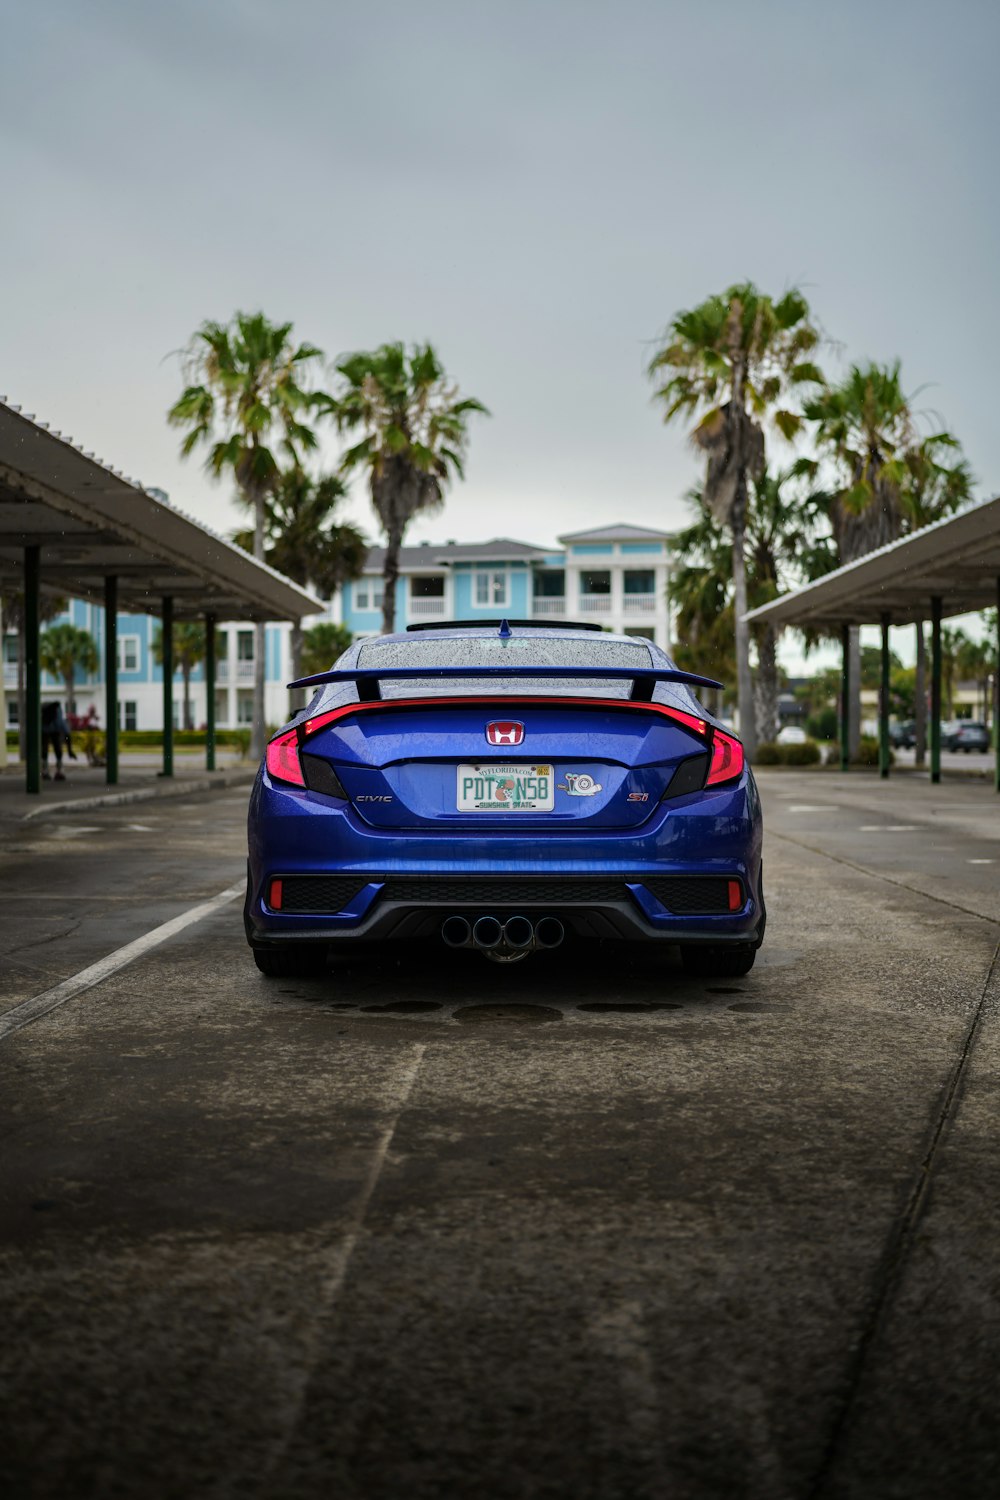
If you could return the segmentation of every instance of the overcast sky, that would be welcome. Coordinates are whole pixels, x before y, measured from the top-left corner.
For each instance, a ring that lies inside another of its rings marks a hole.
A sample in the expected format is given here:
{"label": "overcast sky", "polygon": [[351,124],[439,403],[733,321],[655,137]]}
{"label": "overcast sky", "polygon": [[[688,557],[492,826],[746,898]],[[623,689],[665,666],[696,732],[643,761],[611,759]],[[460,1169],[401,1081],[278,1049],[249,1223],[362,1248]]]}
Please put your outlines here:
{"label": "overcast sky", "polygon": [[[412,540],[513,536],[548,544],[559,532],[617,520],[668,528],[685,519],[682,497],[698,471],[682,430],[662,427],[643,373],[653,340],[675,312],[744,277],[775,293],[799,282],[837,349],[824,360],[902,357],[904,381],[961,436],[984,495],[1000,489],[996,66],[1000,50],[1000,7],[991,0],[883,0],[617,3],[280,0],[0,0],[4,42],[0,336],[0,391],[221,530],[236,523],[228,491],[177,457],[178,435],[163,418],[181,383],[175,351],[203,320],[259,307],[332,355],[392,339],[432,339],[454,378],[494,413],[473,425],[467,483],[452,492],[445,514],[413,527]],[[358,493],[351,514],[374,535],[366,497]]]}

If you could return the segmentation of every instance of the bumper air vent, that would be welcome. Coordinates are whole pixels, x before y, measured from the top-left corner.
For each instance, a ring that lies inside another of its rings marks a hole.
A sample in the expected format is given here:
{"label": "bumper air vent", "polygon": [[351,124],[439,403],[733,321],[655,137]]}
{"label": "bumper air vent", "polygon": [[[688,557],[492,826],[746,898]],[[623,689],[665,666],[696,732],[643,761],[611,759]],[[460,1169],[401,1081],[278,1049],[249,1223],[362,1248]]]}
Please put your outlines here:
{"label": "bumper air vent", "polygon": [[330,914],[342,911],[369,881],[350,877],[312,875],[284,876],[281,882],[282,896],[280,909],[282,913],[320,913]]}
{"label": "bumper air vent", "polygon": [[727,914],[731,911],[729,895],[730,880],[725,877],[667,876],[643,879],[642,884],[668,911],[676,915],[708,915]]}

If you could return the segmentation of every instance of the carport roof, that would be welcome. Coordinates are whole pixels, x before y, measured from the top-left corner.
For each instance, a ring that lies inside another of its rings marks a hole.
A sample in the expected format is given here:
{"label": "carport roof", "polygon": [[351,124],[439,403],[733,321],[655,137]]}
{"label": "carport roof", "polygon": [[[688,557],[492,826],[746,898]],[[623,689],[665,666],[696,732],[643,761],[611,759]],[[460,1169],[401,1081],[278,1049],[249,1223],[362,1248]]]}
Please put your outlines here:
{"label": "carport roof", "polygon": [[785,594],[747,613],[748,622],[821,628],[878,623],[886,613],[894,625],[929,618],[931,598],[941,598],[944,617],[995,606],[1000,568],[1000,495],[926,527],[838,569],[815,582]]}
{"label": "carport roof", "polygon": [[41,582],[44,590],[102,601],[106,576],[117,576],[119,609],[158,615],[164,595],[173,597],[176,618],[195,618],[210,612],[223,619],[273,620],[294,619],[325,610],[324,602],[81,448],[0,397],[0,585],[21,587],[24,547],[37,544],[41,550]]}

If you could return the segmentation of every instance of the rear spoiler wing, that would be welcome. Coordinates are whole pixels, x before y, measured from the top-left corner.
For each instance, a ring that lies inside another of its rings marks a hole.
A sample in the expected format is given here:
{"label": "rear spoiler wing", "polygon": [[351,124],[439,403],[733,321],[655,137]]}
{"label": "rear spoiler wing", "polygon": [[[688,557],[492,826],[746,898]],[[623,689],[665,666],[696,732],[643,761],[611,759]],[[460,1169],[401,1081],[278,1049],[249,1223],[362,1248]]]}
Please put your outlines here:
{"label": "rear spoiler wing", "polygon": [[395,668],[358,668],[338,669],[297,679],[287,685],[291,689],[337,683],[355,682],[360,702],[381,700],[382,681],[439,679],[446,680],[491,679],[505,683],[527,680],[617,680],[631,682],[630,700],[650,703],[655,684],[663,682],[716,689],[722,688],[723,684],[711,678],[674,669],[610,668],[596,666],[501,666],[435,666]]}

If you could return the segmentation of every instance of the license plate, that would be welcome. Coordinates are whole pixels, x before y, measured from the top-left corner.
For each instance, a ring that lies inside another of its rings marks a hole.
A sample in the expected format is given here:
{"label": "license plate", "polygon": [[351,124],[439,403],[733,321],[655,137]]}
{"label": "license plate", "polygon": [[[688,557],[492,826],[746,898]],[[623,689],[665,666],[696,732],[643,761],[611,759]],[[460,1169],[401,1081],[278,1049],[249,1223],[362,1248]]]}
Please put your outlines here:
{"label": "license plate", "polygon": [[553,811],[555,803],[554,795],[555,787],[552,764],[536,765],[464,764],[457,767],[457,809],[464,812],[536,812]]}

